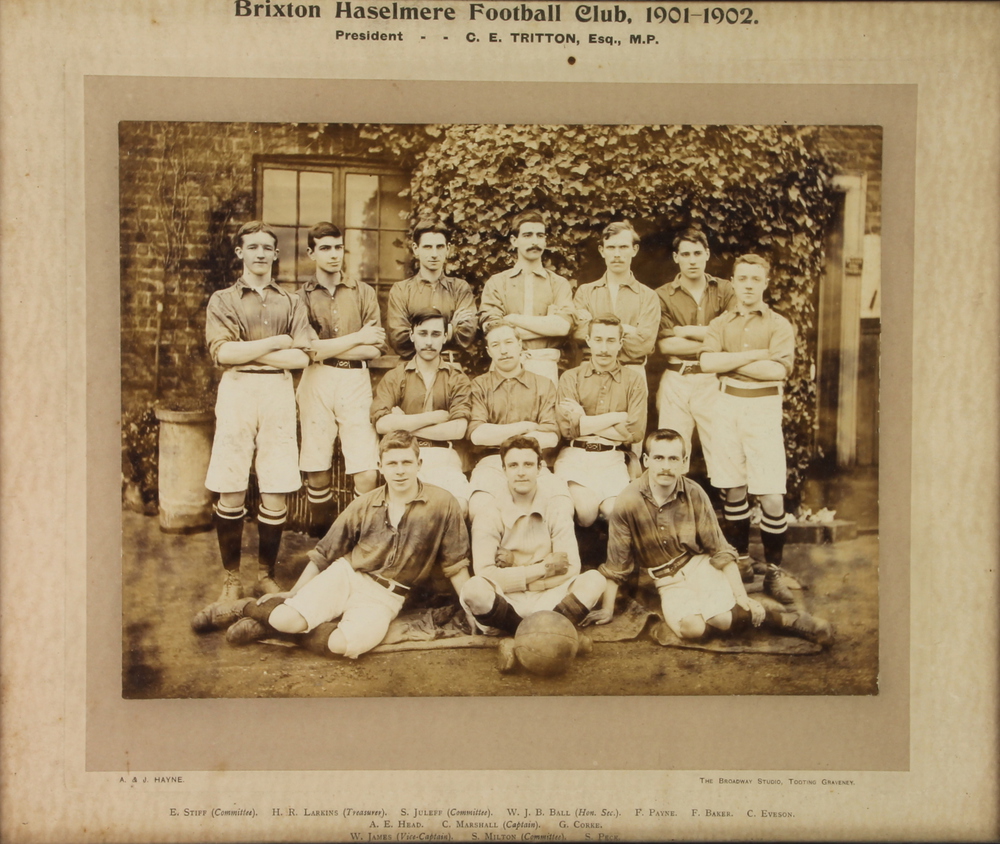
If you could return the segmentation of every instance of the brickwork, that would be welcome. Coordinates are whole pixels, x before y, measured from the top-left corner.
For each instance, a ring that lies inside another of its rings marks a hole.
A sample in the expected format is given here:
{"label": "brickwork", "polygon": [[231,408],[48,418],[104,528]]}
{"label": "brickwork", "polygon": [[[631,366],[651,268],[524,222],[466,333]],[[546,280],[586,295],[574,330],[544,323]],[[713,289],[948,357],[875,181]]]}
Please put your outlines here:
{"label": "brickwork", "polygon": [[863,172],[867,174],[866,220],[865,234],[881,234],[882,140],[882,128],[878,126],[823,126],[818,129],[818,146],[835,167],[845,172]]}

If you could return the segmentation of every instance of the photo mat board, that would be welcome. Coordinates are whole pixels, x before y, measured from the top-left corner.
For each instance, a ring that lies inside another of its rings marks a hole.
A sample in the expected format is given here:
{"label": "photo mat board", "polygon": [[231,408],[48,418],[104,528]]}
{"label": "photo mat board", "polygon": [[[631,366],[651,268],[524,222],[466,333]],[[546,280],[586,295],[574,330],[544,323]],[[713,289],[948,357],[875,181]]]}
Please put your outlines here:
{"label": "photo mat board", "polygon": [[[415,271],[406,232],[414,202],[425,208],[436,184],[450,193],[433,203],[437,213],[454,222],[454,248],[446,274],[470,278],[478,298],[486,277],[509,266],[513,256],[504,230],[514,198],[544,210],[550,219],[547,255],[554,270],[582,285],[604,274],[595,244],[606,221],[630,218],[643,236],[632,270],[645,287],[659,289],[677,275],[670,241],[687,225],[701,225],[713,241],[708,273],[728,279],[735,255],[756,250],[775,261],[767,301],[797,323],[799,362],[785,395],[790,417],[786,435],[796,505],[846,509],[835,524],[803,523],[791,527],[787,569],[808,584],[808,607],[819,617],[841,609],[838,659],[791,658],[780,672],[759,664],[767,681],[735,657],[712,655],[665,663],[647,641],[641,656],[623,640],[614,650],[601,644],[598,664],[576,670],[574,682],[530,681],[481,682],[492,653],[440,652],[434,658],[394,657],[419,675],[442,674],[438,683],[385,683],[350,668],[333,669],[304,654],[280,654],[271,665],[221,644],[222,635],[195,637],[187,618],[215,595],[220,574],[213,536],[159,537],[150,518],[124,517],[123,694],[124,698],[467,695],[736,694],[869,694],[877,692],[878,333],[880,312],[881,126],[555,126],[290,124],[120,121],[119,132],[123,445],[137,476],[157,459],[148,430],[157,423],[149,406],[210,408],[218,373],[205,351],[204,318],[207,295],[235,280],[232,232],[245,219],[260,218],[277,230],[280,253],[274,276],[293,292],[313,275],[305,235],[318,220],[337,220],[345,229],[346,272],[377,289],[384,322],[390,287]],[[195,522],[174,517],[200,495],[197,526],[210,529],[210,496],[203,488],[212,414],[201,412],[198,438],[180,459],[161,444],[160,527],[172,534]],[[308,547],[309,512],[303,489],[291,496],[282,559]],[[653,354],[648,364],[648,432],[656,428],[656,396],[665,358]],[[602,563],[597,530],[580,532],[585,565]],[[471,378],[488,366],[481,338],[462,359]],[[334,484],[340,508],[350,502],[353,489],[338,457]],[[526,166],[546,179],[524,200]],[[582,358],[583,341],[561,343],[571,366]],[[462,191],[452,180],[458,166],[479,186]],[[255,542],[251,526],[244,533],[251,583]],[[850,570],[856,591],[830,593]],[[376,382],[397,359],[387,355],[371,375]],[[699,447],[693,474],[708,487]],[[752,202],[772,216],[755,220],[747,209]],[[143,567],[140,555],[162,558],[163,566]],[[279,567],[279,579],[291,583],[298,571]],[[627,682],[648,673],[661,682]],[[161,613],[157,604],[166,596],[172,612]],[[826,218],[819,233],[810,216]],[[867,538],[851,543],[858,527]]]}
{"label": "photo mat board", "polygon": [[[226,712],[278,713],[290,706],[320,719],[357,713],[360,724],[384,711],[428,725],[429,743],[378,761],[361,751],[362,744],[348,736],[336,736],[338,766],[350,768],[352,755],[366,768],[454,768],[460,742],[434,727],[470,710],[496,715],[495,727],[539,706],[543,711],[555,701],[475,700],[370,700],[360,709],[348,701],[122,701],[117,597],[106,594],[89,598],[88,677],[88,769],[98,770],[116,766],[126,745],[137,767],[188,769],[219,763],[214,743],[193,741],[182,747],[152,737],[148,719],[179,718],[197,735],[228,731]],[[740,707],[780,712],[786,729],[802,738],[776,748],[742,735],[737,754],[728,753],[725,765],[786,768],[885,769],[907,765],[907,576],[899,561],[907,559],[906,498],[883,480],[881,512],[893,514],[882,534],[880,610],[882,666],[879,697],[864,699],[785,698],[778,701],[742,699]],[[905,284],[889,284],[912,260],[912,235],[905,222],[912,200],[914,101],[912,87],[866,86],[863,100],[851,86],[824,86],[823,106],[818,106],[806,86],[761,86],[751,98],[745,86],[629,86],[642,95],[628,104],[628,123],[642,117],[652,124],[664,114],[681,123],[777,123],[793,118],[796,123],[821,125],[825,106],[837,113],[837,124],[882,125],[886,144],[883,203],[885,243],[903,258],[886,270],[883,311],[909,315]],[[119,218],[106,210],[116,206],[117,126],[119,120],[289,119],[288,106],[300,98],[299,120],[313,118],[311,99],[329,83],[261,81],[275,95],[272,114],[233,114],[230,80],[89,79],[86,92],[88,232],[107,244],[115,243]],[[513,103],[505,86],[422,83],[339,82],[336,93],[346,116],[360,122],[429,122],[438,116],[423,108],[414,113],[412,94],[430,92],[465,104],[458,114],[447,109],[449,121],[550,122],[554,113],[563,118],[571,101],[576,122],[624,122],[620,86],[590,85],[583,101],[566,99],[573,91],[550,85],[547,102]],[[89,327],[93,343],[106,352],[93,360],[117,383],[113,330],[118,311],[117,290],[90,288],[92,312],[101,315]],[[242,763],[269,769],[321,770],[328,762],[328,749],[298,746],[281,750],[257,748]],[[498,768],[552,768],[552,748],[559,743],[551,724],[545,726],[546,741],[529,742],[515,752],[496,746],[481,763]],[[882,417],[887,435],[881,438],[881,465],[893,464],[895,483],[907,478],[908,413]],[[695,736],[670,742],[671,767],[705,767],[713,752]],[[105,525],[121,520],[113,475],[93,473],[92,506],[104,509]],[[560,723],[599,717],[598,701],[572,697],[559,701]],[[627,752],[622,745],[611,751],[610,767],[644,768],[654,756],[663,765],[661,753]],[[887,346],[882,365],[906,373],[909,362],[888,343],[893,332],[908,332],[908,320],[885,326]],[[909,400],[906,378],[899,378],[883,390],[882,407],[905,408]],[[108,534],[95,530],[87,538],[92,561],[116,558]],[[707,698],[696,701],[671,700],[670,709],[681,714],[690,707],[726,710],[736,699]],[[131,713],[119,741],[107,742],[108,726],[123,705]],[[107,274],[114,249],[93,256],[87,272]],[[557,767],[585,767],[585,758],[561,747]],[[635,698],[636,709],[653,716],[663,704],[654,699]],[[828,744],[809,727],[817,712],[824,712]],[[155,109],[134,107],[139,101],[160,103]],[[110,456],[118,444],[102,443]],[[710,89],[713,96],[708,106],[703,95]],[[185,97],[196,85],[197,97]]]}

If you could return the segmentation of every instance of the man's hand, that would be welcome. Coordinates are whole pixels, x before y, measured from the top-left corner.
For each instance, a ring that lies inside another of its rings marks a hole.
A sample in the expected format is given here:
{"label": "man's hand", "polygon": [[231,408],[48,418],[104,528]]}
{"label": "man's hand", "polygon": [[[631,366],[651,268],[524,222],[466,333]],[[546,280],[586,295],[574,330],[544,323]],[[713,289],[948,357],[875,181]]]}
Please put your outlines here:
{"label": "man's hand", "polygon": [[384,344],[386,337],[386,331],[375,322],[368,322],[357,333],[357,338],[360,345],[371,345],[376,346]]}
{"label": "man's hand", "polygon": [[590,612],[580,623],[580,626],[601,625],[609,623],[613,617],[613,608],[606,609],[602,607],[598,607]]}
{"label": "man's hand", "polygon": [[570,420],[574,424],[578,423],[579,419],[583,416],[585,412],[583,407],[576,401],[569,399],[564,399],[558,404],[561,410]]}
{"label": "man's hand", "polygon": [[634,335],[638,333],[637,327],[627,323],[621,323],[621,329],[623,335]]}
{"label": "man's hand", "polygon": [[395,415],[397,416],[406,415],[400,406],[396,405],[390,410],[389,415]]}
{"label": "man's hand", "polygon": [[279,335],[274,335],[272,339],[274,347],[274,351],[283,351],[292,348],[293,344],[293,340],[291,336],[287,334],[281,334]]}
{"label": "man's hand", "polygon": [[542,561],[545,567],[545,578],[560,576],[566,574],[569,569],[569,561],[566,552],[551,552]]}
{"label": "man's hand", "polygon": [[512,551],[502,548],[498,548],[495,557],[495,565],[500,568],[506,568],[514,565],[514,557]]}
{"label": "man's hand", "polygon": [[736,604],[751,614],[751,622],[754,627],[759,627],[762,623],[765,617],[766,612],[762,604],[757,601],[746,596],[737,598]]}
{"label": "man's hand", "polygon": [[295,594],[293,591],[285,591],[276,593],[266,594],[257,599],[256,604],[261,605],[267,600],[280,598],[283,599],[287,599],[291,597]]}

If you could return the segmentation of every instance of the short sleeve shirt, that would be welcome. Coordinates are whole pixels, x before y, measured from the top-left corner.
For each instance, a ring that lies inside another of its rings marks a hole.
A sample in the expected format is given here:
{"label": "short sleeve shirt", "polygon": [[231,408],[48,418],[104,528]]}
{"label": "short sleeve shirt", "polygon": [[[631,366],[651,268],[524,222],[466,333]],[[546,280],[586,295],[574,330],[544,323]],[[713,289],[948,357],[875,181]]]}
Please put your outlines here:
{"label": "short sleeve shirt", "polygon": [[474,379],[471,386],[471,413],[467,436],[471,435],[476,428],[486,423],[501,425],[527,421],[535,422],[539,431],[558,433],[555,405],[556,401],[556,386],[548,379],[523,369],[518,375],[508,378],[496,371],[490,371]]}
{"label": "short sleeve shirt", "polygon": [[[795,342],[794,329],[788,320],[762,303],[759,309],[747,312],[733,311],[722,314],[711,322],[703,346],[703,352],[737,352],[755,349],[769,349],[769,359],[780,363],[784,366],[787,378],[794,366]],[[758,384],[761,382],[732,371],[726,377]]]}
{"label": "short sleeve shirt", "polygon": [[[485,334],[508,314],[514,313],[535,316],[559,316],[566,320],[571,332],[574,324],[574,312],[572,286],[567,279],[549,270],[531,271],[516,266],[489,278],[483,288],[481,304],[481,325]],[[553,338],[534,338],[524,340],[524,348],[537,349],[551,347],[554,342]],[[526,301],[530,301],[530,309],[526,308]]]}
{"label": "short sleeve shirt", "polygon": [[371,409],[371,420],[373,424],[399,406],[405,414],[416,414],[439,410],[448,410],[449,419],[469,419],[471,411],[471,382],[458,366],[441,361],[430,391],[417,369],[415,361],[411,360],[397,366],[383,377],[376,389]]}
{"label": "short sleeve shirt", "polygon": [[409,336],[412,315],[422,310],[433,308],[444,314],[453,330],[453,342],[463,348],[469,348],[475,338],[478,326],[478,313],[474,295],[469,284],[460,278],[445,276],[432,282],[418,275],[396,283],[390,288],[387,318],[388,340],[393,350],[407,360],[414,356],[414,348]]}
{"label": "short sleeve shirt", "polygon": [[[680,325],[707,326],[717,316],[733,308],[735,304],[735,296],[733,288],[729,281],[708,276],[706,290],[700,302],[696,302],[684,287],[679,274],[674,280],[657,289],[656,294],[658,296],[661,312],[657,339],[675,336],[674,329]],[[695,361],[696,356],[677,356]]]}
{"label": "short sleeve shirt", "polygon": [[[661,315],[659,301],[656,294],[630,274],[629,280],[620,286],[613,304],[606,274],[594,282],[580,286],[574,296],[577,321],[576,335],[578,339],[586,339],[591,319],[602,315],[613,314],[623,322],[636,327],[637,333],[624,336],[619,359],[622,364],[644,364],[647,356],[654,350]],[[588,318],[580,318],[580,311],[586,311]]]}
{"label": "short sleeve shirt", "polygon": [[568,398],[580,404],[588,417],[613,412],[628,412],[627,426],[631,436],[630,442],[641,442],[644,436],[647,418],[647,398],[645,378],[633,369],[618,365],[612,371],[600,371],[589,361],[576,368],[566,371],[560,378],[557,393],[557,417],[561,435],[567,439],[579,438],[579,424],[559,409],[558,403]]}
{"label": "short sleeve shirt", "polygon": [[368,323],[382,324],[376,292],[370,285],[343,275],[331,291],[314,277],[306,282],[299,294],[306,308],[311,328],[318,340],[332,339],[355,333]]}

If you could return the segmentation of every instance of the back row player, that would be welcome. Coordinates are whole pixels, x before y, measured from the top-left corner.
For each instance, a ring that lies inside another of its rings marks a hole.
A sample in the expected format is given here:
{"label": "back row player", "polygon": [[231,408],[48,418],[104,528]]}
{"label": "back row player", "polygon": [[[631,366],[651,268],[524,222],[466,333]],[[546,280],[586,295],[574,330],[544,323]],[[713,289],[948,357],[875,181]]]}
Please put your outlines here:
{"label": "back row player", "polygon": [[[691,229],[676,238],[674,257],[682,273],[655,294],[636,280],[629,267],[638,250],[638,236],[628,223],[613,223],[604,230],[600,250],[608,271],[599,281],[581,286],[571,301],[569,281],[544,268],[545,220],[534,211],[516,217],[511,242],[518,256],[515,266],[488,279],[483,294],[482,323],[486,335],[503,326],[489,352],[495,363],[485,379],[508,390],[522,367],[503,366],[516,339],[525,371],[519,382],[525,396],[515,420],[506,397],[474,427],[485,426],[472,442],[489,447],[515,426],[541,424],[545,412],[536,400],[527,420],[518,415],[532,404],[526,393],[544,396],[546,390],[524,382],[532,372],[557,380],[555,340],[577,327],[577,336],[615,349],[609,362],[606,347],[588,365],[566,373],[560,386],[561,430],[570,442],[556,469],[570,483],[579,522],[592,523],[599,509],[606,519],[627,474],[590,465],[599,453],[640,442],[645,426],[630,421],[638,405],[645,416],[645,358],[652,349],[658,321],[659,349],[669,356],[659,395],[660,425],[679,429],[688,443],[697,424],[713,484],[728,487],[726,531],[745,563],[748,559],[747,456],[752,464],[765,440],[766,490],[750,482],[750,492],[762,497],[767,562],[780,563],[784,524],[784,454],[780,428],[780,385],[790,370],[794,344],[790,325],[764,305],[760,297],[767,283],[767,263],[755,256],[756,268],[738,259],[735,271],[754,276],[739,319],[740,337],[732,326],[714,339],[711,372],[729,373],[733,382],[768,381],[759,391],[723,382],[723,394],[738,398],[777,398],[777,402],[736,402],[729,415],[758,419],[757,433],[730,424],[721,460],[714,457],[715,404],[720,394],[716,376],[700,369],[696,355],[707,350],[708,324],[718,313],[736,306],[731,285],[703,273],[709,254],[703,233]],[[359,495],[376,485],[377,448],[368,408],[380,432],[412,430],[443,459],[426,461],[447,473],[435,479],[467,501],[470,492],[489,492],[473,473],[473,490],[465,480],[459,455],[447,446],[466,435],[468,411],[468,379],[457,368],[439,360],[444,342],[468,348],[475,336],[475,300],[466,282],[444,275],[449,233],[440,223],[417,227],[412,248],[420,266],[419,274],[394,286],[390,299],[389,339],[402,357],[418,356],[384,378],[374,407],[367,362],[386,350],[374,289],[343,274],[344,236],[333,224],[320,223],[308,234],[308,253],[316,262],[316,277],[305,285],[300,298],[290,297],[269,277],[277,252],[274,235],[262,223],[250,223],[237,233],[237,254],[244,259],[244,276],[231,288],[212,295],[206,331],[215,362],[229,367],[228,380],[254,373],[280,373],[307,363],[294,354],[308,348],[310,357],[298,394],[303,436],[300,465],[319,524],[332,522],[332,460],[335,437],[341,435],[346,466]],[[272,492],[269,468],[277,452],[266,416],[251,420],[220,388],[213,466],[236,460],[224,483],[212,469],[206,485],[221,494],[217,514],[220,547],[229,576],[221,598],[229,600],[238,589],[239,536],[250,463],[255,451],[262,494],[259,592],[275,591],[271,575],[284,517],[284,494],[298,487],[283,477]],[[584,408],[579,393],[590,386],[591,371],[609,378]],[[607,431],[588,428],[589,440],[580,438],[580,417],[603,417]],[[272,305],[284,306],[289,324],[263,318],[270,289]],[[772,568],[766,581],[773,592],[783,595]],[[551,423],[536,430],[550,447]],[[618,394],[616,408],[609,410],[607,387]],[[610,495],[594,478],[616,481]],[[308,321],[308,341],[302,342],[302,317]],[[413,347],[417,336],[425,335],[422,353]],[[634,380],[643,397],[638,402],[630,385]],[[238,361],[228,352],[244,343]],[[273,354],[283,349],[289,353],[277,364]],[[289,451],[285,429],[280,450]],[[287,411],[288,399],[273,403]]]}

